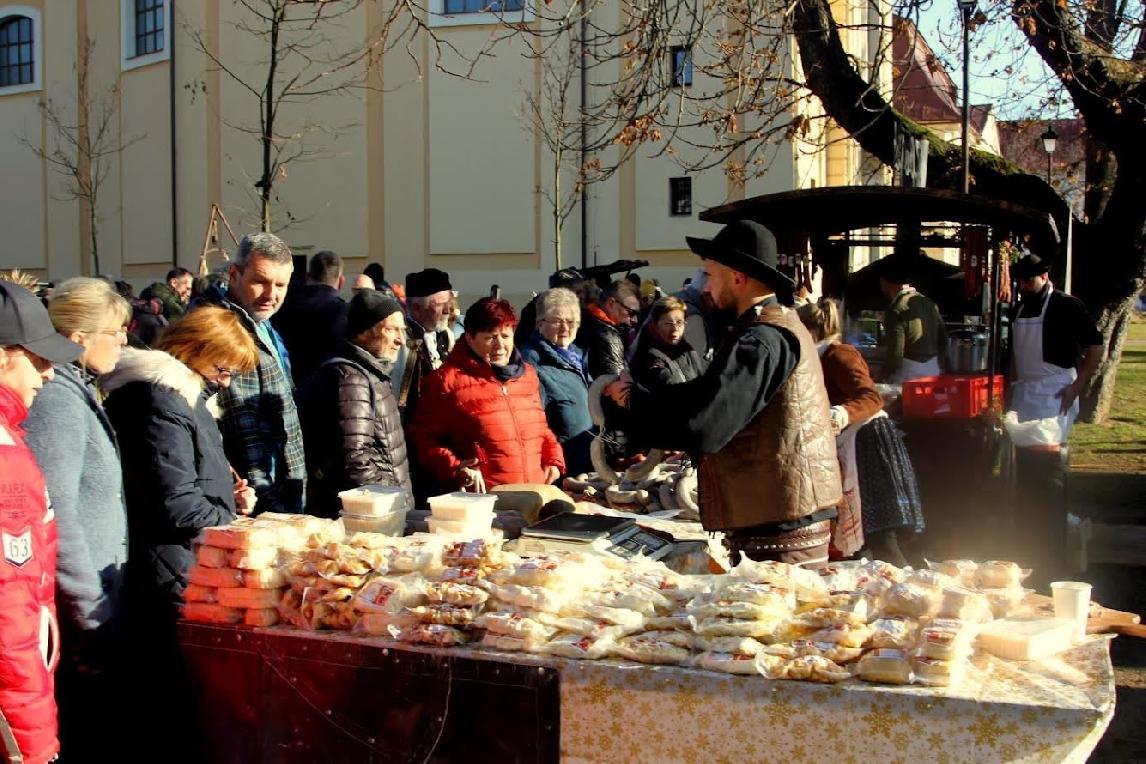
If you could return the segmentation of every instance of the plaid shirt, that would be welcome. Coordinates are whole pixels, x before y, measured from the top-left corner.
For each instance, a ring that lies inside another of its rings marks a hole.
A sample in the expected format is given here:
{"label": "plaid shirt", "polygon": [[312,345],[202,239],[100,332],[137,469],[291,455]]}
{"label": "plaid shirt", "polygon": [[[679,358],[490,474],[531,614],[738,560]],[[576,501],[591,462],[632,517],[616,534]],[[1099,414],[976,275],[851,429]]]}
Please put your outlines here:
{"label": "plaid shirt", "polygon": [[300,512],[305,494],[306,469],[302,434],[290,379],[277,359],[274,350],[265,343],[248,313],[234,302],[224,299],[217,304],[236,313],[255,340],[259,357],[258,367],[250,372],[234,375],[229,386],[220,391],[218,398],[223,414],[220,424],[228,457],[236,471],[247,480],[258,496],[256,511]]}

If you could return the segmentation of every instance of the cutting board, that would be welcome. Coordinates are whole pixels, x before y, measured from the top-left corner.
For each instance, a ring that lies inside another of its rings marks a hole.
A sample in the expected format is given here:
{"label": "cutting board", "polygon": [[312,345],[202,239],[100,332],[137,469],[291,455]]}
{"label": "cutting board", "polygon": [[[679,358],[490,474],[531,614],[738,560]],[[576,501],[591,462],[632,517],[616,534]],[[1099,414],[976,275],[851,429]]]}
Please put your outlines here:
{"label": "cutting board", "polygon": [[[1092,614],[1088,620],[1087,633],[1092,634],[1111,633],[1142,638],[1146,638],[1146,626],[1141,625],[1141,618],[1138,614],[1107,608],[1092,602]],[[1025,600],[1036,612],[1053,615],[1053,601],[1052,597],[1035,593],[1030,593]]]}

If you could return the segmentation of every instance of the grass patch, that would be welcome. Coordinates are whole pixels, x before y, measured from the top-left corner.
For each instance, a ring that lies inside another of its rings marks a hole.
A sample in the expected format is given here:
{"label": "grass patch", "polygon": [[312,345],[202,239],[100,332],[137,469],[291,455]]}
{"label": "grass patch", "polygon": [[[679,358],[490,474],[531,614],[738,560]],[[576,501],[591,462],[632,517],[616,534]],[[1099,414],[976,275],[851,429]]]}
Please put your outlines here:
{"label": "grass patch", "polygon": [[1077,470],[1097,470],[1108,472],[1146,474],[1146,319],[1136,315],[1131,325],[1117,374],[1117,383],[1110,415],[1103,424],[1077,424],[1071,431],[1071,468]]}

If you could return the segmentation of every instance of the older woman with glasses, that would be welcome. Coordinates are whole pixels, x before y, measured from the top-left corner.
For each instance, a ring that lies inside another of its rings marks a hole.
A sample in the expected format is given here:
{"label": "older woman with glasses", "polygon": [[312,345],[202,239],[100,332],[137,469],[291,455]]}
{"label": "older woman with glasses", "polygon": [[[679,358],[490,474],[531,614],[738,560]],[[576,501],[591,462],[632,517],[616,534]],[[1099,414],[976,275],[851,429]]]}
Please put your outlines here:
{"label": "older woman with glasses", "polygon": [[541,397],[549,426],[562,446],[568,473],[574,475],[593,470],[588,451],[595,433],[588,407],[588,363],[586,351],[574,343],[580,325],[581,307],[576,294],[566,288],[554,288],[541,293],[536,302],[538,319],[535,331],[521,350],[523,358],[536,368],[541,384]]}
{"label": "older woman with glasses", "polygon": [[630,370],[634,380],[646,388],[654,388],[683,383],[700,376],[704,371],[706,365],[702,357],[684,338],[686,323],[686,304],[676,297],[663,297],[653,305],[649,318],[640,334],[634,351]]}
{"label": "older woman with glasses", "polygon": [[54,365],[54,377],[35,399],[26,422],[27,441],[43,471],[58,530],[57,573],[57,605],[60,622],[62,655],[58,673],[60,732],[65,756],[88,740],[87,733],[104,734],[111,717],[100,714],[107,705],[107,691],[114,682],[114,648],[122,617],[121,585],[127,556],[127,523],[120,458],[114,431],[95,388],[95,376],[111,371],[119,361],[127,336],[125,326],[131,315],[130,305],[103,279],[73,277],[54,288],[47,310],[56,331],[84,349],[74,362]]}

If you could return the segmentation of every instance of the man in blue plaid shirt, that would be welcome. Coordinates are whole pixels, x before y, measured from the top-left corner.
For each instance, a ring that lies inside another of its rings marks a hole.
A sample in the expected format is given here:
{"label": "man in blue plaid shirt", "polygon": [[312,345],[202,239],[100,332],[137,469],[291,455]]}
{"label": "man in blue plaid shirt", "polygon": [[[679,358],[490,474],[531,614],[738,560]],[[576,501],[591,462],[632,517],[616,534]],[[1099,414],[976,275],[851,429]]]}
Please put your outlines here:
{"label": "man in blue plaid shirt", "polygon": [[[269,320],[283,304],[293,269],[292,250],[278,237],[269,233],[253,233],[243,237],[229,267],[229,287],[225,296],[217,304],[236,313],[255,340],[260,355],[257,369],[247,373],[233,373],[230,386],[219,391],[219,400],[224,414],[220,422],[228,458],[234,468],[256,492],[258,499],[255,511],[302,512],[306,473],[302,434],[293,396],[289,357],[280,337]],[[220,369],[222,375],[230,370]]]}

